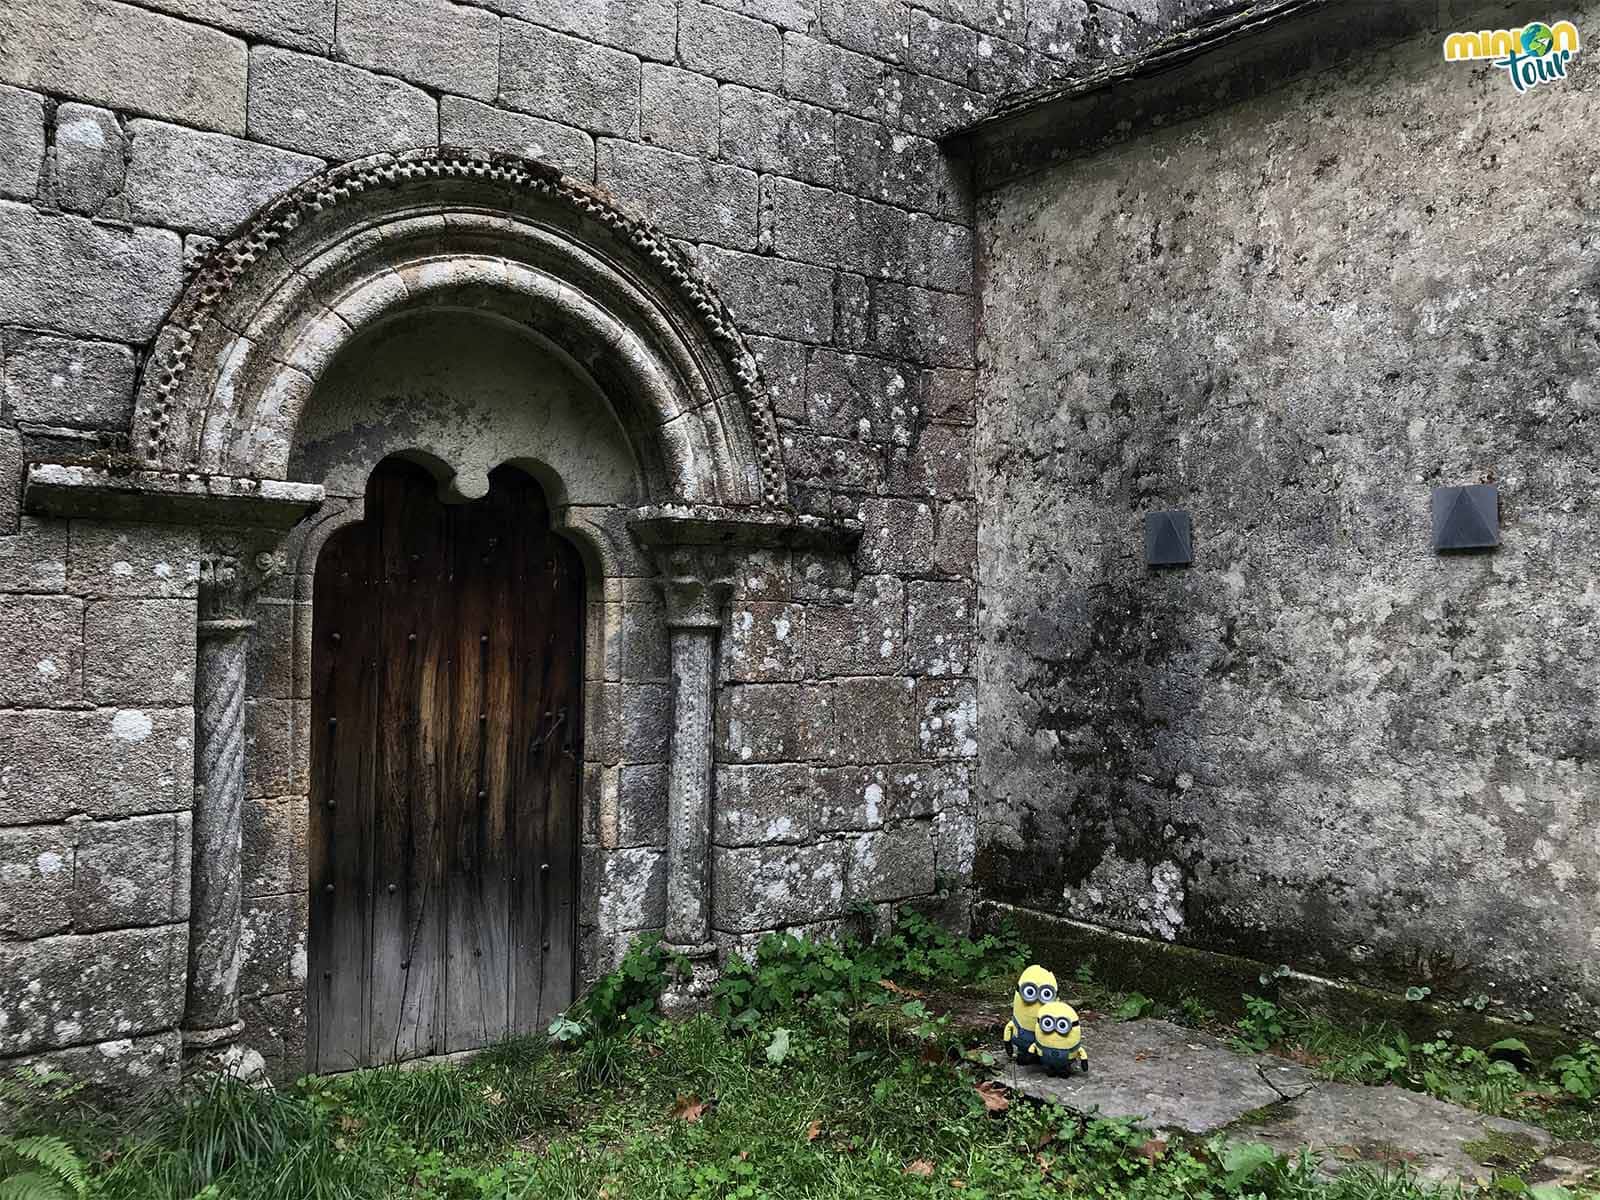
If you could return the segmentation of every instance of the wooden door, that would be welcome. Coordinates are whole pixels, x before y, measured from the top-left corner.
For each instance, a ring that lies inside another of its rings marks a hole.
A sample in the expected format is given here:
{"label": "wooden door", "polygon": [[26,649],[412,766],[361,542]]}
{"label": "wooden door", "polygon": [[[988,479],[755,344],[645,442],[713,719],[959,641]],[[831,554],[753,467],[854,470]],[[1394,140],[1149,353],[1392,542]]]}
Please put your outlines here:
{"label": "wooden door", "polygon": [[327,1072],[479,1047],[510,1033],[540,1029],[572,1000],[575,971],[584,581],[576,551],[550,531],[548,509],[537,483],[512,467],[494,471],[488,496],[469,504],[444,505],[427,471],[390,459],[369,480],[364,520],[331,536],[318,559],[314,590],[307,1020],[309,1070]]}

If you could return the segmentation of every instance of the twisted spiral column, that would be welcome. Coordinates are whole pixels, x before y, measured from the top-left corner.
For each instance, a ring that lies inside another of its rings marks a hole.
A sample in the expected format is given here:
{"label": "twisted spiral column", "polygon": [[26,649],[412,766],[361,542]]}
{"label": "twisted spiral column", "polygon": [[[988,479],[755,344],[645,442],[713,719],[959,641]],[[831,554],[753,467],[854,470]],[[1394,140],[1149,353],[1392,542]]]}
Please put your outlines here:
{"label": "twisted spiral column", "polygon": [[247,651],[255,622],[245,616],[243,576],[234,557],[222,556],[202,563],[196,682],[196,780],[193,816],[193,850],[188,983],[184,1024],[185,1048],[193,1054],[231,1042],[238,1034],[238,987],[242,905],[242,813],[245,785],[244,729]]}

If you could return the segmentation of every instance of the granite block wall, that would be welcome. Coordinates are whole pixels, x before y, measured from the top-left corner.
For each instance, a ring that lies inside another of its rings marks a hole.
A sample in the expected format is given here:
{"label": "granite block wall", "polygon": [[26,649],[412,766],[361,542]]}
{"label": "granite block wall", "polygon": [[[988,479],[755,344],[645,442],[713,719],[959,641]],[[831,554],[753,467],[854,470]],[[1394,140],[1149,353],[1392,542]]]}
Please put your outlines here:
{"label": "granite block wall", "polygon": [[[75,1063],[137,1064],[136,1075],[170,1075],[182,982],[190,768],[195,548],[182,530],[56,522],[20,512],[23,464],[117,450],[152,336],[194,266],[257,207],[330,164],[387,149],[444,143],[526,154],[601,188],[678,240],[724,297],[760,359],[773,395],[795,503],[806,513],[861,518],[867,534],[855,558],[783,552],[741,574],[725,638],[717,823],[718,928],[731,942],[769,927],[838,918],[850,904],[924,900],[961,919],[968,897],[976,742],[972,208],[966,170],[935,141],[999,94],[1135,49],[1208,5],[1074,0],[601,0],[289,0],[18,0],[0,11],[0,509],[0,825],[0,988],[0,1058],[58,1053]],[[304,810],[287,748],[302,695],[282,654],[252,660],[246,822],[244,1017],[269,1067],[296,1070],[304,964]],[[660,921],[663,657],[647,617],[660,598],[644,578],[609,583],[601,615],[626,636],[604,642],[620,658],[590,702],[619,718],[615,754],[599,742],[585,784],[594,817],[586,863],[619,936]],[[302,612],[288,592],[264,598],[258,642],[282,648]]]}
{"label": "granite block wall", "polygon": [[182,1012],[186,969],[193,747],[194,600],[198,561],[188,531],[23,518],[0,568],[0,762],[0,1056],[10,1058],[75,1045],[79,1072],[139,1080],[172,1079],[179,1065],[176,1025]]}

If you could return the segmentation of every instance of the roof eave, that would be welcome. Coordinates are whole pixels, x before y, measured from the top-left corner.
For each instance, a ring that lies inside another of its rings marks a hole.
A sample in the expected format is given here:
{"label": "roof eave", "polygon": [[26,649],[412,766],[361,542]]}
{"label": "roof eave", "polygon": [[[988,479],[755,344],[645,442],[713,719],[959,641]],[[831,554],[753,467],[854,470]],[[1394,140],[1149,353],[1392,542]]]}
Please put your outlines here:
{"label": "roof eave", "polygon": [[1258,96],[1304,74],[1338,65],[1360,52],[1445,28],[1475,28],[1487,10],[1511,10],[1506,0],[1269,0],[1232,9],[1209,21],[1171,35],[1138,54],[1077,78],[1002,98],[989,116],[946,137],[948,147],[973,161],[978,189],[983,191],[1111,144]]}

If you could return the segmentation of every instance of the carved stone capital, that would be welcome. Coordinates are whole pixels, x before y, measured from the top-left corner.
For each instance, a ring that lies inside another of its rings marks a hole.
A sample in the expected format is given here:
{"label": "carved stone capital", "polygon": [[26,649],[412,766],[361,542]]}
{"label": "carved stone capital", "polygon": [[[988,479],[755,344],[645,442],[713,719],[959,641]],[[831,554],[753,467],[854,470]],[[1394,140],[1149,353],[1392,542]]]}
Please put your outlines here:
{"label": "carved stone capital", "polygon": [[731,594],[737,556],[721,547],[689,546],[660,547],[655,552],[666,600],[666,622],[669,627],[720,629],[723,610]]}
{"label": "carved stone capital", "polygon": [[226,539],[216,543],[200,563],[197,612],[200,638],[237,635],[249,632],[256,624],[249,614],[254,594],[271,579],[286,570],[287,560],[281,551],[256,548],[242,542]]}
{"label": "carved stone capital", "polygon": [[230,627],[249,624],[244,620],[245,579],[236,556],[223,552],[217,552],[201,560],[198,595],[198,611],[201,636],[234,631]]}

